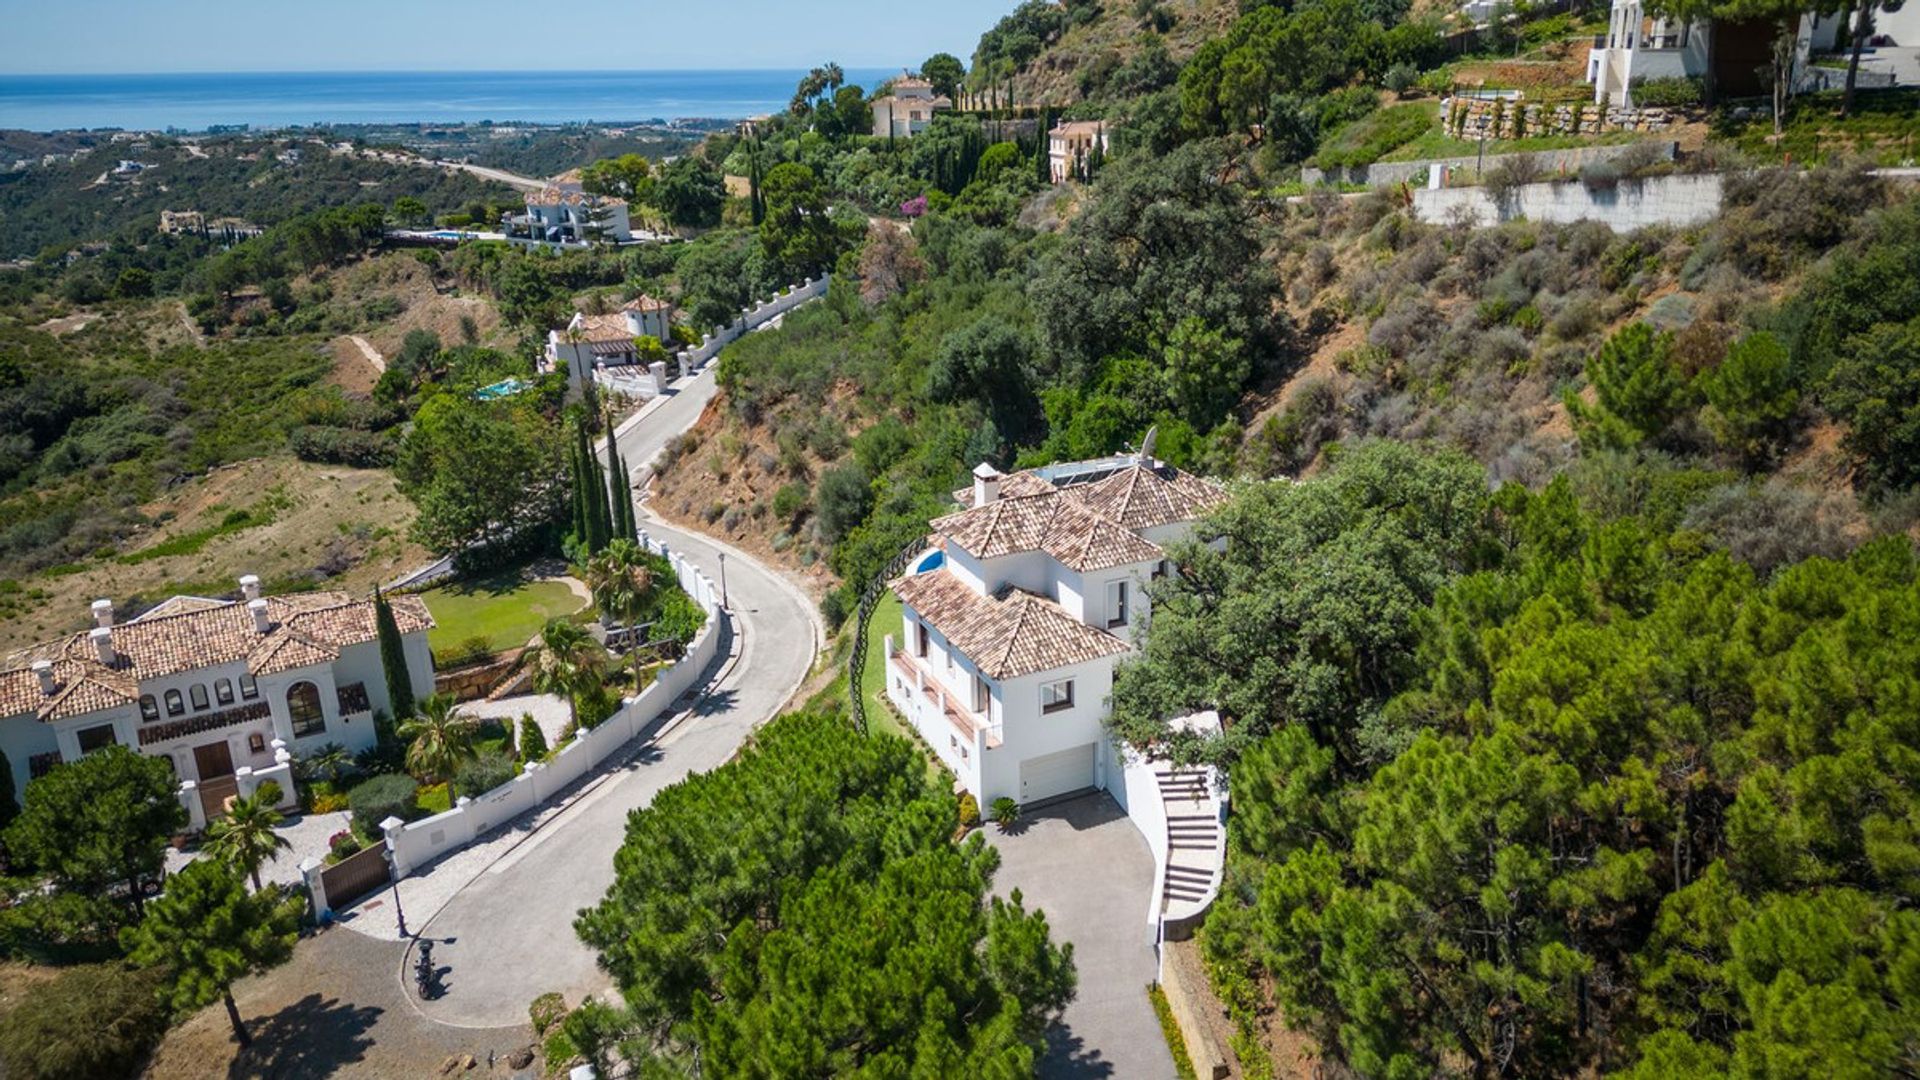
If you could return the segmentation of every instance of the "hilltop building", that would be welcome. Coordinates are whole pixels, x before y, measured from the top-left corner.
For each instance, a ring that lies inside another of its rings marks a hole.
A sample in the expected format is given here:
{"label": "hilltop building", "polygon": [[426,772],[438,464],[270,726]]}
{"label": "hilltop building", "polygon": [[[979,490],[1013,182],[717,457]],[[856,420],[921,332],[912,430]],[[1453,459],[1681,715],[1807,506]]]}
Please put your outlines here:
{"label": "hilltop building", "polygon": [[508,242],[518,246],[556,249],[583,248],[600,242],[627,243],[633,239],[627,203],[620,198],[591,195],[582,191],[551,186],[525,196],[525,213],[504,215],[500,226]]}
{"label": "hilltop building", "polygon": [[[372,602],[330,591],[263,598],[257,576],[239,578],[242,599],[234,601],[179,595],[127,622],[116,623],[110,600],[92,602],[93,628],[34,648],[0,672],[0,746],[12,768],[16,793],[23,795],[28,782],[56,765],[115,744],[167,760],[209,817],[216,816],[245,776],[287,764],[280,754],[299,755],[333,743],[355,752],[375,745],[374,712],[390,708]],[[415,695],[425,697],[434,687],[432,660],[426,638],[433,621],[419,598],[392,598]]]}
{"label": "hilltop building", "polygon": [[931,82],[915,76],[904,76],[892,82],[889,94],[874,99],[870,105],[873,120],[872,133],[875,137],[908,138],[926,129],[938,113],[952,110],[953,104],[948,96],[935,94]]}
{"label": "hilltop building", "polygon": [[1103,156],[1111,152],[1108,129],[1105,121],[1062,121],[1047,133],[1051,179],[1054,184],[1084,177],[1096,144]]}
{"label": "hilltop building", "polygon": [[575,313],[566,326],[549,331],[545,352],[545,367],[552,371],[562,359],[567,362],[572,386],[582,386],[596,368],[632,366],[640,362],[636,339],[645,336],[653,337],[669,349],[673,348],[672,327],[673,308],[670,302],[641,294],[611,314],[593,315]]}
{"label": "hilltop building", "polygon": [[[1633,86],[1651,79],[1704,78],[1711,67],[1719,95],[1724,98],[1758,96],[1770,93],[1769,69],[1778,25],[1771,20],[1686,20],[1656,15],[1647,10],[1644,0],[1612,0],[1606,32],[1595,37],[1588,59],[1586,80],[1594,86],[1594,103],[1619,107],[1631,106]],[[1805,16],[1800,23],[1794,59],[1794,83],[1798,88],[1808,82],[1810,54],[1833,48],[1841,25],[1841,15]]]}

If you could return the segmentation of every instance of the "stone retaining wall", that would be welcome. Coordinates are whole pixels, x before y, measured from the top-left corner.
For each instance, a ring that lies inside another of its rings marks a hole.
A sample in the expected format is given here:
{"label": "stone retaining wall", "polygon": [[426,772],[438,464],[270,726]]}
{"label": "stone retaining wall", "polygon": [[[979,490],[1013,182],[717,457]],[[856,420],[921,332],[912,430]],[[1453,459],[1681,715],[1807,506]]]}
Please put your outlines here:
{"label": "stone retaining wall", "polygon": [[1423,222],[1446,224],[1463,219],[1481,227],[1516,219],[1555,223],[1598,221],[1621,233],[1654,225],[1687,226],[1710,220],[1719,213],[1723,180],[1719,175],[1674,175],[1622,181],[1607,187],[1591,188],[1577,181],[1523,185],[1511,191],[1504,200],[1497,200],[1485,188],[1471,187],[1413,191],[1413,214]]}
{"label": "stone retaining wall", "polygon": [[1448,133],[1463,139],[1511,139],[1543,135],[1580,135],[1619,131],[1657,132],[1669,130],[1681,118],[1676,110],[1656,107],[1639,108],[1604,105],[1523,103],[1515,101],[1454,98],[1442,100],[1441,108]]}

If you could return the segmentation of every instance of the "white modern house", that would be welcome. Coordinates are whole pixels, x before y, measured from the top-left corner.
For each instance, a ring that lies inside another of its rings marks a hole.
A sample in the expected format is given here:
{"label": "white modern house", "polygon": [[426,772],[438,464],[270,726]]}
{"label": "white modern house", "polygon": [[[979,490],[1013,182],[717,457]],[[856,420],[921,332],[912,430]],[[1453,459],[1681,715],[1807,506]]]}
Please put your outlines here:
{"label": "white modern house", "polygon": [[[1763,71],[1772,64],[1772,44],[1778,29],[1771,20],[1717,21],[1674,19],[1648,11],[1644,0],[1612,0],[1606,34],[1596,36],[1588,58],[1586,80],[1594,86],[1594,103],[1622,107],[1632,105],[1632,86],[1648,79],[1703,78],[1711,65],[1722,97],[1757,96],[1768,92],[1769,78]],[[1811,53],[1832,48],[1841,23],[1838,15],[1803,16],[1799,28],[1794,61],[1796,86],[1803,80]]]}
{"label": "white modern house", "polygon": [[540,191],[525,195],[525,213],[504,215],[501,224],[507,242],[520,246],[556,249],[583,248],[599,242],[627,243],[633,239],[627,203],[619,198],[594,195],[578,190],[550,186]]}
{"label": "white modern house", "polygon": [[671,332],[673,308],[670,302],[641,294],[611,313],[595,315],[575,313],[565,327],[550,330],[544,352],[545,370],[554,370],[561,360],[568,364],[570,384],[581,387],[597,368],[632,366],[639,362],[637,339],[650,336],[670,350],[675,348]]}
{"label": "white modern house", "polygon": [[[170,761],[197,823],[218,814],[228,796],[248,793],[265,773],[283,774],[291,758],[335,742],[353,752],[375,745],[374,713],[390,709],[372,602],[330,591],[263,598],[258,579],[249,574],[239,580],[242,599],[234,601],[177,595],[134,619],[116,624],[111,600],[92,602],[92,629],[32,648],[0,673],[0,746],[12,768],[16,794],[53,766],[115,744]],[[416,696],[431,694],[435,682],[426,631],[433,625],[423,601],[402,595],[391,600]],[[289,801],[293,785],[282,782]]]}
{"label": "white modern house", "polygon": [[1095,145],[1099,146],[1102,155],[1110,153],[1109,132],[1105,121],[1062,121],[1048,132],[1049,159],[1052,182],[1057,184],[1083,176]]}
{"label": "white modern house", "polygon": [[951,110],[954,105],[948,96],[935,94],[931,82],[914,76],[902,76],[891,83],[889,94],[875,98],[870,104],[872,116],[872,136],[909,138],[924,130],[938,113]]}
{"label": "white modern house", "polygon": [[1204,905],[1217,887],[1221,849],[1218,806],[1210,773],[1145,760],[1112,742],[1105,727],[1114,672],[1149,619],[1147,584],[1175,571],[1162,545],[1189,534],[1193,520],[1226,497],[1223,488],[1152,459],[1149,445],[1143,453],[1057,465],[1005,475],[984,464],[975,469],[973,488],[956,494],[964,509],[931,522],[936,541],[891,586],[904,605],[901,637],[887,639],[887,697],[985,810],[1003,796],[1026,806],[1099,789],[1109,791],[1149,839],[1164,888],[1156,889],[1155,919],[1191,914],[1182,904]]}

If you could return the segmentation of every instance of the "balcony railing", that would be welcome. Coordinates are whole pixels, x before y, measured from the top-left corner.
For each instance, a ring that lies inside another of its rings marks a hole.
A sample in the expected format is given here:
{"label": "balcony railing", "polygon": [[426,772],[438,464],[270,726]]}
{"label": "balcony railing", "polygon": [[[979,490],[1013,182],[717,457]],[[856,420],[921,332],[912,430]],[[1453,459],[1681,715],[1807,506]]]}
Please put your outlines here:
{"label": "balcony railing", "polygon": [[267,702],[261,701],[237,708],[164,723],[144,725],[139,731],[139,744],[143,746],[267,718],[271,714]]}
{"label": "balcony railing", "polygon": [[896,650],[893,654],[893,661],[916,688],[915,693],[919,695],[924,703],[942,711],[951,725],[971,743],[977,733],[985,733],[985,746],[991,750],[1001,745],[1003,729],[1000,724],[994,723],[979,712],[966,708],[944,688],[926,666],[904,651]]}

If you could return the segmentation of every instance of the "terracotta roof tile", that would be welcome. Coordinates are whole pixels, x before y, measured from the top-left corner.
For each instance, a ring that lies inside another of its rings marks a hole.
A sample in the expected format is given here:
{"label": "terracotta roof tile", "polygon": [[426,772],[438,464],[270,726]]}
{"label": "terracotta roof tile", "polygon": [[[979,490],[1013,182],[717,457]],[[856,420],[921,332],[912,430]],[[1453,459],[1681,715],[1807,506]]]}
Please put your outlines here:
{"label": "terracotta roof tile", "polygon": [[1218,485],[1169,466],[1132,465],[1098,481],[1079,487],[1065,489],[1068,496],[1095,513],[1135,530],[1194,520],[1207,510],[1228,498],[1227,491]]}
{"label": "terracotta roof tile", "polygon": [[[100,663],[87,631],[37,647],[20,656],[17,666],[0,671],[0,717],[35,713],[43,719],[59,719],[137,701],[139,681],[243,660],[256,676],[333,660],[340,649],[377,638],[374,604],[337,591],[268,598],[269,629],[262,635],[245,603],[176,596],[137,618],[114,626],[111,638],[118,660],[110,667]],[[416,596],[391,597],[396,623],[403,634],[426,630],[434,624],[424,602]],[[28,662],[33,659],[52,659],[57,690],[46,695]]]}
{"label": "terracotta roof tile", "polygon": [[893,588],[900,598],[973,662],[987,678],[1002,681],[1127,652],[1129,646],[1118,637],[1080,622],[1046,597],[1007,587],[991,596],[983,596],[943,569],[895,580]]}

